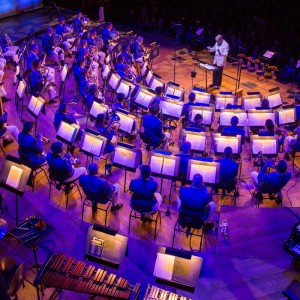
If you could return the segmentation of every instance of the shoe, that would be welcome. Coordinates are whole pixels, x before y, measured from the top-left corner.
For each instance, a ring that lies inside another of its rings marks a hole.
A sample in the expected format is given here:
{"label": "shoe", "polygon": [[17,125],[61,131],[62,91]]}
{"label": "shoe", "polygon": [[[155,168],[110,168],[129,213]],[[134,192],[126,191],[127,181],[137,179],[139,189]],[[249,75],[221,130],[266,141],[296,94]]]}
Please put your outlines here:
{"label": "shoe", "polygon": [[215,86],[215,84],[210,84],[209,87],[211,87],[211,88]]}
{"label": "shoe", "polygon": [[210,230],[214,228],[214,223],[212,222],[208,223],[205,223],[203,226],[203,232],[206,233],[210,231]]}
{"label": "shoe", "polygon": [[111,174],[112,176],[112,170],[111,172],[112,165],[111,164],[107,164],[105,167],[105,168],[110,176]]}
{"label": "shoe", "polygon": [[111,212],[114,213],[118,210],[122,208],[123,206],[123,204],[118,204],[116,205],[111,207]]}
{"label": "shoe", "polygon": [[68,53],[67,56],[68,58],[72,58],[72,54],[70,53]]}
{"label": "shoe", "polygon": [[289,155],[289,153],[285,153],[284,155],[284,159],[287,161],[289,161],[290,160]]}
{"label": "shoe", "polygon": [[212,88],[216,89],[220,89],[220,86],[216,85]]}
{"label": "shoe", "polygon": [[13,143],[14,139],[9,139],[5,138],[4,140],[3,138],[3,147],[5,147],[10,144]]}
{"label": "shoe", "polygon": [[92,202],[92,211],[94,214],[97,210],[97,202]]}
{"label": "shoe", "polygon": [[51,99],[50,99],[48,103],[51,104],[57,103],[57,100]]}

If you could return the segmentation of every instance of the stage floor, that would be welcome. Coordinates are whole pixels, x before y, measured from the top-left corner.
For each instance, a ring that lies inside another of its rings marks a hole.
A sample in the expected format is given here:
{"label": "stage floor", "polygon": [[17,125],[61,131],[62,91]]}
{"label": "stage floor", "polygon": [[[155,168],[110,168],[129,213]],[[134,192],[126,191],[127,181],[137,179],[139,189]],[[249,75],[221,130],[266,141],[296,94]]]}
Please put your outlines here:
{"label": "stage floor", "polygon": [[[291,267],[291,257],[282,250],[283,241],[289,236],[291,228],[298,220],[285,208],[277,208],[275,201],[266,201],[257,209],[251,201],[251,192],[244,183],[251,183],[250,174],[255,168],[250,157],[250,144],[243,145],[241,179],[239,183],[240,196],[234,208],[230,198],[222,199],[214,197],[218,209],[212,218],[215,222],[227,217],[229,224],[229,245],[224,245],[218,230],[214,230],[206,235],[202,251],[198,254],[204,261],[198,284],[194,295],[178,290],[179,294],[186,295],[194,299],[282,299],[281,290],[294,278],[300,277]],[[31,215],[40,216],[57,229],[47,237],[38,250],[38,259],[41,264],[52,249],[57,254],[60,250],[78,259],[83,259],[83,246],[85,242],[88,225],[95,223],[103,224],[103,214],[99,211],[96,220],[92,220],[90,208],[85,211],[84,221],[81,221],[82,202],[78,194],[72,195],[67,211],[62,191],[54,190],[51,199],[48,199],[49,185],[44,177],[37,182],[34,194],[28,186],[24,195],[19,201],[19,216],[21,220]],[[158,245],[171,246],[173,230],[178,214],[175,203],[179,190],[172,192],[170,206],[168,204],[170,181],[164,180],[162,190],[164,201],[161,208],[163,217],[156,241],[153,241],[153,225],[133,221],[129,242],[129,254],[117,274],[126,277],[131,283],[140,282],[144,292],[148,282],[154,283],[153,271]],[[159,74],[166,83],[174,80],[174,48],[175,40],[166,36],[140,32],[144,37],[147,45],[155,41],[160,44],[160,56],[154,60],[153,70]],[[184,60],[175,62],[175,81],[185,88],[186,98],[192,85],[190,72],[196,69],[197,75],[193,83],[200,87],[204,86],[204,72],[200,70],[193,59],[193,52],[185,50],[186,54],[180,55]],[[289,85],[270,79],[266,81],[259,81],[255,73],[242,69],[241,85],[244,94],[248,91],[259,91],[265,95],[270,88],[279,87],[284,101],[291,104],[293,100],[287,97]],[[15,257],[18,263],[25,262],[27,270],[33,263],[32,251],[15,242],[11,243],[2,238],[0,242],[0,257],[9,255]],[[125,205],[116,215],[108,214],[108,225],[119,230],[121,234],[127,235],[130,209],[129,205],[130,193],[120,192],[120,201]],[[9,124],[15,124],[21,131],[20,108],[16,109],[14,100],[15,90],[13,83],[13,71],[11,67],[5,71],[4,84],[12,101],[3,103],[9,115]],[[283,191],[283,207],[290,207],[295,214],[300,215],[299,181],[292,169],[291,162],[287,162],[293,177]],[[39,115],[38,131],[54,142],[56,134],[53,124],[54,116],[58,104],[46,104],[46,115]],[[11,230],[15,225],[15,199],[14,195],[0,188],[7,209],[3,213],[2,217],[6,219]],[[18,292],[19,299],[36,299],[36,290],[26,282],[26,287]],[[113,169],[113,175],[106,178],[114,183],[119,183],[123,188],[124,180],[124,170]],[[224,76],[221,91],[234,91],[235,81]],[[87,295],[80,295],[64,291],[58,299],[88,299]],[[175,246],[188,250],[189,245],[184,233],[176,239]],[[71,92],[66,93],[66,101],[72,101],[75,95],[75,86],[72,79],[66,85]],[[5,147],[6,153],[17,156],[17,142]],[[82,104],[69,104],[70,111],[83,114]],[[229,63],[224,72],[235,77],[236,67]],[[86,165],[86,156],[76,150],[75,154],[81,161],[81,167]],[[127,183],[140,174],[128,172]],[[200,58],[212,59],[206,52],[197,53]],[[172,134],[173,140],[177,141],[180,125]],[[147,151],[143,150],[143,162],[147,163],[149,159]],[[179,153],[177,143],[169,149],[174,153]],[[104,160],[99,160],[101,174],[104,174]],[[56,85],[60,86],[60,74],[56,70]],[[77,119],[84,128],[86,122],[86,117]],[[196,237],[191,244],[195,249],[198,245],[199,241]],[[218,112],[212,128],[216,130],[218,123]],[[169,206],[172,218],[164,215]],[[28,279],[32,279],[35,275],[28,270]],[[29,119],[30,115],[24,110],[24,118]],[[45,152],[49,151],[50,144],[45,144]],[[32,25],[27,29],[26,34],[35,27]],[[45,300],[51,291],[46,289]],[[45,29],[50,25],[46,22],[42,25]],[[273,230],[273,221],[276,220],[276,229]],[[241,243],[240,236],[248,238]],[[68,57],[67,62],[70,67],[72,62]],[[5,157],[0,152],[0,161]],[[283,153],[279,153],[279,157],[283,159]],[[179,46],[175,55],[178,56]],[[213,90],[214,95],[219,91]],[[17,31],[16,27],[12,30]]]}

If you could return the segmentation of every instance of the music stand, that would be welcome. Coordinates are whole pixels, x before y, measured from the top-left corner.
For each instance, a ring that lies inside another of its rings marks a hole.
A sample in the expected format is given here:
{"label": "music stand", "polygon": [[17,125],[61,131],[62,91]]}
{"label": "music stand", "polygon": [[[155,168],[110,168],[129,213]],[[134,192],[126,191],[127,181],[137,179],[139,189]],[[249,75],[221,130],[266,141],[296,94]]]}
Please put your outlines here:
{"label": "music stand", "polygon": [[294,105],[291,105],[284,107],[283,108],[276,111],[276,118],[278,126],[294,125],[296,121],[296,109]]}
{"label": "music stand", "polygon": [[165,94],[166,98],[174,96],[180,101],[183,101],[184,99],[184,91],[179,88],[180,86],[179,84],[169,81],[171,82],[168,82],[166,87]]}
{"label": "music stand", "polygon": [[231,120],[233,116],[237,116],[239,120],[238,128],[239,127],[244,127],[248,125],[248,121],[247,116],[248,118],[246,111],[245,111],[241,109],[223,109],[225,110],[221,110],[219,124],[220,122],[220,126],[231,126]]}
{"label": "music stand", "polygon": [[57,131],[57,133],[56,138],[68,146],[68,152],[71,146],[72,147],[73,144],[76,138],[78,133],[80,130],[80,126],[74,123],[73,124],[69,124],[63,121],[61,121],[59,128]]}
{"label": "music stand", "polygon": [[214,117],[214,111],[213,107],[209,107],[196,105],[191,105],[189,109],[190,111],[190,120],[188,121],[194,122],[194,119],[197,114],[201,114],[203,118],[203,123],[206,127],[210,127],[212,125]]}
{"label": "music stand", "polygon": [[170,120],[179,120],[181,116],[182,112],[183,106],[182,102],[171,100],[164,100],[166,101],[161,101],[159,105],[163,116]]}
{"label": "music stand", "polygon": [[15,194],[16,198],[15,197],[16,209],[16,225],[17,227],[19,222],[18,215],[18,197],[23,195],[26,188],[27,183],[32,170],[28,167],[20,163],[20,159],[12,156],[6,156],[1,168],[0,173],[0,186],[9,191]]}
{"label": "music stand", "polygon": [[300,66],[300,60],[298,60],[296,66],[295,65],[295,70],[293,72],[292,78],[291,85],[289,89],[286,91],[289,93],[288,98],[294,98],[295,96],[295,90],[293,88],[295,76],[295,74],[298,68],[299,70]]}
{"label": "music stand", "polygon": [[278,136],[264,136],[252,135],[251,142],[251,149],[252,157],[256,157],[259,152],[269,157],[276,157],[278,153]]}
{"label": "music stand", "polygon": [[126,254],[127,256],[128,244],[128,237],[118,234],[118,230],[97,224],[93,224],[95,225],[89,227],[85,246],[85,259],[99,263],[105,266],[111,267],[118,270],[120,265],[123,261]]}
{"label": "music stand", "polygon": [[232,149],[232,153],[237,155],[239,156],[241,152],[241,135],[237,135],[233,136],[234,135],[229,136],[221,133],[215,133],[213,137],[213,141],[212,145],[214,145],[214,151],[216,156],[219,156],[223,154],[226,147],[231,147]]}
{"label": "music stand", "polygon": [[124,185],[124,192],[126,192],[127,171],[134,173],[135,173],[137,168],[138,168],[142,161],[142,154],[140,150],[134,149],[134,146],[133,146],[129,144],[119,142],[115,147],[112,158],[112,166],[125,170]]}
{"label": "music stand", "polygon": [[248,127],[264,127],[265,125],[265,120],[267,119],[271,119],[275,124],[275,112],[271,111],[273,110],[265,109],[251,109],[249,110],[248,111]]}
{"label": "music stand", "polygon": [[174,248],[166,247],[159,246],[156,260],[153,274],[156,282],[161,284],[166,285],[184,290],[193,293],[198,282],[202,266],[203,260],[201,257],[192,255],[191,252],[180,250]]}
{"label": "music stand", "polygon": [[230,94],[218,94],[217,96],[216,94],[215,105],[215,110],[218,112],[224,109],[226,109],[227,104],[235,105],[233,104],[237,103],[237,101],[238,97],[234,95]]}
{"label": "music stand", "polygon": [[128,101],[129,98],[135,87],[135,85],[128,80],[124,78],[122,78],[119,83],[116,89],[116,93],[123,93],[125,96],[126,101]]}
{"label": "music stand", "polygon": [[149,69],[148,70],[148,71],[145,77],[144,82],[147,87],[149,87],[151,82],[154,75],[153,71]]}
{"label": "music stand", "polygon": [[208,89],[208,72],[212,72],[216,70],[218,67],[205,62],[199,61],[198,66],[199,64],[199,68],[205,71],[205,90],[207,93]]}
{"label": "music stand", "polygon": [[135,116],[130,114],[128,111],[121,109],[117,109],[117,110],[116,114],[118,115],[120,119],[119,121],[120,125],[118,129],[119,132],[121,132],[121,134],[131,134],[133,130],[136,125],[136,118]]}
{"label": "music stand", "polygon": [[192,128],[185,128],[183,131],[184,140],[191,143],[191,152],[194,153],[203,154],[205,151],[206,147],[207,137],[206,132],[202,132],[199,130]]}
{"label": "music stand", "polygon": [[211,94],[209,93],[203,92],[203,90],[197,88],[193,88],[190,92],[192,92],[194,93],[196,97],[195,99],[195,103],[202,104],[210,105],[211,98]]}
{"label": "music stand", "polygon": [[261,107],[262,99],[262,95],[260,94],[253,94],[255,95],[250,95],[242,96],[242,108],[246,111],[250,110],[251,109],[255,109],[257,107]]}
{"label": "music stand", "polygon": [[159,51],[160,47],[161,46],[155,43],[155,46],[154,44],[150,51],[148,60],[149,64],[149,67],[152,68],[153,60],[157,57],[158,57],[160,52]]}
{"label": "music stand", "polygon": [[150,89],[154,91],[155,91],[156,87],[157,87],[161,86],[160,87],[164,88],[165,83],[164,82],[161,78],[161,77],[155,74],[154,73],[149,84]]}
{"label": "music stand", "polygon": [[106,104],[99,103],[95,101],[93,101],[93,103],[86,121],[86,127],[87,125],[88,119],[96,119],[99,113],[100,114],[104,114],[106,115],[108,111],[108,106],[104,105]]}
{"label": "music stand", "polygon": [[278,89],[272,92],[268,95],[265,96],[265,97],[269,102],[269,107],[272,109],[277,108],[281,106],[282,106],[282,100],[281,95],[278,91]]}
{"label": "music stand", "polygon": [[151,106],[153,101],[156,96],[155,94],[144,87],[142,86],[141,85],[139,89],[136,93],[133,99],[133,102],[139,107],[140,107],[145,110],[148,110],[150,106]]}

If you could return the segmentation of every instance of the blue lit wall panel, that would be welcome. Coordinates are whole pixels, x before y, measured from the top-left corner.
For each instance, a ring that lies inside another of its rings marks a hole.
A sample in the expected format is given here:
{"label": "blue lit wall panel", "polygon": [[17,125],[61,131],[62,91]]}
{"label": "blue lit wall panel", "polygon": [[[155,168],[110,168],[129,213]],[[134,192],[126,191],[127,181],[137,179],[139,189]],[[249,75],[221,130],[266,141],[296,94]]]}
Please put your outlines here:
{"label": "blue lit wall panel", "polygon": [[41,0],[0,0],[0,18],[20,13],[27,10],[35,9],[43,6],[43,1]]}

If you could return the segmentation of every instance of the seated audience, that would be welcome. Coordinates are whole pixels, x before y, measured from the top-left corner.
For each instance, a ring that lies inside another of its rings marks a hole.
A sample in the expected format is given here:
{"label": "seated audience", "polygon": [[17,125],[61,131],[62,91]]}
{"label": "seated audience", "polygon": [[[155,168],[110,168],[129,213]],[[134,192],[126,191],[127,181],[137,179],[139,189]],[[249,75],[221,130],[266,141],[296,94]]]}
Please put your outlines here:
{"label": "seated audience", "polygon": [[43,152],[44,152],[44,146],[43,148],[42,137],[39,133],[35,138],[33,134],[34,124],[30,122],[25,122],[23,126],[23,130],[19,134],[18,139],[19,147],[18,152],[20,157],[29,167],[36,168],[42,165],[46,162],[46,157]]}
{"label": "seated audience", "polygon": [[211,199],[211,194],[207,190],[204,184],[202,175],[197,173],[193,177],[192,185],[189,187],[181,187],[179,191],[179,196],[177,199],[177,205],[178,209],[181,209],[195,212],[199,212],[199,219],[205,223],[203,230],[206,232],[213,228],[215,224],[211,220],[216,207],[216,205]]}
{"label": "seated audience", "polygon": [[139,178],[131,180],[130,184],[129,189],[132,193],[132,196],[130,202],[132,208],[145,213],[154,212],[158,210],[160,206],[162,201],[162,197],[157,191],[158,187],[158,183],[150,176],[151,172],[151,168],[147,165],[142,165],[140,168],[141,175]]}
{"label": "seated audience", "polygon": [[62,183],[68,183],[76,181],[81,175],[87,175],[87,171],[85,167],[74,168],[71,161],[71,156],[68,152],[63,155],[63,144],[60,142],[54,142],[51,146],[50,150],[52,151],[47,154],[47,162],[49,166],[49,170],[50,176],[55,176],[53,177]]}
{"label": "seated audience", "polygon": [[97,208],[97,203],[105,204],[109,201],[113,201],[112,202],[111,212],[115,212],[123,207],[123,204],[118,204],[118,200],[120,189],[119,183],[113,184],[104,179],[99,177],[98,172],[98,165],[95,163],[91,163],[88,168],[89,175],[81,175],[79,178],[79,183],[85,193],[93,203],[92,204],[92,211],[95,212]]}

